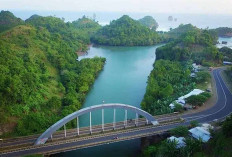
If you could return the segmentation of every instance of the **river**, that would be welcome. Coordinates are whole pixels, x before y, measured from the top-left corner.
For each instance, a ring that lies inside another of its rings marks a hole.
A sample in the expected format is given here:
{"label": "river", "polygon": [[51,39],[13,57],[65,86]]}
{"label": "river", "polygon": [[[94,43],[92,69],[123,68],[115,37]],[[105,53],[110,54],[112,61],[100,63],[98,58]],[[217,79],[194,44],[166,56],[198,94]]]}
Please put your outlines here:
{"label": "river", "polygon": [[[90,57],[98,56],[105,57],[107,61],[102,72],[99,75],[87,96],[87,98],[82,108],[94,105],[101,104],[104,100],[104,103],[122,103],[131,105],[139,107],[145,93],[146,88],[146,84],[147,78],[153,68],[153,64],[155,61],[155,54],[156,48],[160,46],[159,44],[158,46],[136,47],[91,47],[89,51],[87,56],[81,57],[79,59],[86,57]],[[85,149],[72,151],[64,153],[57,154],[57,156],[61,156],[96,157],[104,157],[108,156],[115,157],[123,157],[134,156],[136,152],[140,150],[140,139],[116,143],[94,147]],[[92,113],[92,124],[97,124],[101,123],[101,111]],[[80,126],[89,126],[89,114],[80,117]],[[105,122],[112,122],[113,118],[113,110],[105,110]],[[118,121],[123,120],[124,115],[124,111],[116,110],[116,120]],[[128,113],[128,118],[133,118],[135,115],[132,113]]]}

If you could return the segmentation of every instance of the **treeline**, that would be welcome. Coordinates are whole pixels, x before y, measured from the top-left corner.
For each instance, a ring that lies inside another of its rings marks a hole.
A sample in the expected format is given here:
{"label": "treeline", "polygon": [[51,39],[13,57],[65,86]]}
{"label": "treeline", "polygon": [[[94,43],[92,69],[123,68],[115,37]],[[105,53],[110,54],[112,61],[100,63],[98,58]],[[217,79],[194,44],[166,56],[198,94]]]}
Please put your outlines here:
{"label": "treeline", "polygon": [[[1,130],[13,131],[14,135],[27,135],[42,132],[58,120],[71,113],[81,108],[81,106],[85,99],[86,95],[98,74],[103,67],[105,62],[105,58],[84,59],[80,61],[76,61],[77,57],[76,50],[85,49],[89,43],[88,28],[80,30],[76,28],[70,23],[66,23],[61,19],[54,17],[31,16],[23,25],[19,25],[3,32],[0,35],[0,71],[1,75],[0,80],[0,122]],[[71,123],[70,125],[75,125]]]}
{"label": "treeline", "polygon": [[232,28],[226,27],[220,27],[218,28],[209,30],[212,32],[216,33],[218,36],[223,37],[232,37]]}
{"label": "treeline", "polygon": [[181,64],[182,63],[176,61],[162,60],[157,60],[153,66],[154,68],[150,74],[148,78],[146,92],[143,100],[141,104],[142,109],[143,109],[154,115],[168,113],[174,112],[170,109],[169,105],[175,100],[179,97],[191,91],[195,85],[195,84],[191,79],[189,75],[190,75],[191,64],[187,63]]}
{"label": "treeline", "polygon": [[222,62],[223,56],[216,47],[215,44],[217,40],[217,37],[213,34],[211,33],[207,30],[202,30],[194,28],[192,30],[182,34],[182,35],[173,41],[169,43],[164,46],[157,49],[156,54],[157,59],[167,59],[173,61],[187,61],[191,59],[193,62],[207,66],[210,66],[223,63]]}
{"label": "treeline", "polygon": [[151,30],[147,27],[143,25],[139,22],[133,19],[126,15],[125,15],[120,18],[116,20],[113,20],[110,24],[105,26],[100,29],[92,36],[91,41],[96,44],[101,45],[122,46],[138,46],[153,45],[159,42],[160,42],[159,36],[156,32]]}

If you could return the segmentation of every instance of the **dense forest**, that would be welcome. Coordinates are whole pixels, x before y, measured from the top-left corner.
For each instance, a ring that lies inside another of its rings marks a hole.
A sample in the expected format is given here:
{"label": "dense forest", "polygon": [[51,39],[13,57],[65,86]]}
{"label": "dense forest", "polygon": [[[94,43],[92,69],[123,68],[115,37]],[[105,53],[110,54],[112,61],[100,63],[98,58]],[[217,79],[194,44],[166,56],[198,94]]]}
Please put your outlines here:
{"label": "dense forest", "polygon": [[142,25],[146,26],[152,30],[156,30],[158,27],[159,26],[155,19],[151,16],[146,16],[138,20]]}
{"label": "dense forest", "polygon": [[178,98],[178,97],[183,95],[190,91],[194,88],[195,84],[191,79],[189,75],[190,75],[191,66],[192,65],[187,62],[183,64],[179,62],[175,61],[163,60],[159,60],[155,62],[154,67],[148,78],[147,86],[145,95],[143,100],[141,104],[142,109],[143,109],[154,115],[167,113],[174,112],[170,109],[169,104],[171,103]]}
{"label": "dense forest", "polygon": [[0,14],[0,33],[4,31],[14,27],[16,26],[24,23],[24,21],[19,18],[15,17],[11,12],[7,11],[1,11]]}
{"label": "dense forest", "polygon": [[153,45],[159,42],[160,40],[158,35],[156,32],[151,30],[147,27],[143,25],[139,22],[133,19],[126,15],[125,15],[120,18],[111,22],[110,25],[107,25],[98,30],[94,36],[92,36],[91,41],[96,44],[101,45],[122,46],[138,46]]}
{"label": "dense forest", "polygon": [[227,47],[223,47],[218,50],[222,53],[223,57],[223,60],[226,61],[232,62],[232,49]]}
{"label": "dense forest", "polygon": [[[46,129],[52,124],[61,118],[79,109],[85,99],[86,95],[98,74],[102,69],[104,65],[105,59],[103,58],[84,59],[80,61],[76,61],[77,56],[75,51],[86,48],[90,41],[90,36],[88,35],[88,29],[83,30],[75,27],[70,23],[66,23],[61,19],[54,17],[42,17],[35,14],[22,24],[6,30],[0,34],[0,69],[1,73],[0,82],[0,120],[1,132],[10,132],[15,135],[25,135],[37,133]],[[6,22],[7,20],[4,16]]]}
{"label": "dense forest", "polygon": [[232,37],[232,28],[224,27],[218,27],[220,28],[212,29],[209,31],[216,32],[216,34],[220,37]]}
{"label": "dense forest", "polygon": [[191,59],[192,60],[198,64],[201,64],[206,66],[210,66],[223,63],[222,62],[223,56],[216,47],[215,44],[217,40],[217,37],[213,34],[208,31],[209,30],[204,30],[196,29],[194,26],[193,29],[184,33],[176,39],[162,47],[158,48],[156,52],[157,59],[166,59],[174,61],[187,61]]}

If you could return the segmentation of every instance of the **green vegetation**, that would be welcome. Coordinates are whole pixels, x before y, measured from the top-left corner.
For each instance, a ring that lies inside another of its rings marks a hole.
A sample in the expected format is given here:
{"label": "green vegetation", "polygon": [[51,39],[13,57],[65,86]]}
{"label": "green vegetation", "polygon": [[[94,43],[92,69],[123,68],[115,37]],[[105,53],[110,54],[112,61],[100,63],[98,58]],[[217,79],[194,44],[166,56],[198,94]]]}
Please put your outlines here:
{"label": "green vegetation", "polygon": [[14,27],[16,26],[24,23],[24,21],[19,18],[15,17],[11,12],[7,11],[1,11],[0,14],[0,33],[4,31]]}
{"label": "green vegetation", "polygon": [[232,28],[224,27],[220,27],[215,29],[213,29],[209,31],[216,32],[217,35],[221,37],[232,37]]}
{"label": "green vegetation", "polygon": [[179,126],[171,130],[170,131],[170,132],[172,136],[183,137],[187,137],[188,135],[188,127],[184,126]]}
{"label": "green vegetation", "polygon": [[180,26],[174,29],[171,29],[169,32],[165,33],[166,37],[167,38],[172,39],[176,39],[180,37],[188,32],[197,30],[199,29],[191,24],[185,24],[187,25],[180,24],[182,25],[178,25]]}
{"label": "green vegetation", "polygon": [[188,103],[194,106],[197,106],[195,105],[199,106],[203,105],[203,103],[207,101],[211,96],[211,94],[207,92],[203,92],[205,93],[202,93],[198,95],[193,95],[187,98],[186,101]]}
{"label": "green vegetation", "polygon": [[195,79],[197,83],[200,83],[204,82],[209,81],[210,77],[211,79],[211,74],[210,76],[209,72],[203,71],[199,71],[198,73],[197,71],[196,78]]}
{"label": "green vegetation", "polygon": [[177,148],[177,142],[175,141],[166,140],[154,145],[151,145],[145,148],[142,152],[141,157],[153,157],[157,156],[164,157],[182,157],[193,156],[194,153],[199,152],[203,150],[203,145],[202,141],[193,139],[188,137],[185,140],[186,145],[185,147]]}
{"label": "green vegetation", "polygon": [[183,66],[180,62],[165,60],[159,60],[154,63],[154,68],[148,78],[148,84],[147,86],[145,95],[143,100],[141,104],[142,109],[146,110],[147,111],[152,114],[161,114],[173,112],[168,105],[179,97],[191,91],[194,88],[195,84],[191,79],[189,75],[190,75],[190,68],[191,66],[187,63],[183,64]]}
{"label": "green vegetation", "polygon": [[[165,140],[159,143],[153,144],[155,145],[150,145],[143,150],[141,155],[139,156],[144,157],[164,156],[166,157],[170,156],[170,157],[174,156],[183,157],[189,156],[198,157],[230,157],[232,153],[232,132],[231,134],[232,126],[232,116],[229,116],[222,124],[222,129],[220,129],[216,131],[212,131],[211,134],[212,138],[206,143],[205,142],[204,146],[201,140],[197,140],[189,137],[185,137],[185,140],[186,146],[181,148],[177,148],[177,142],[175,141],[171,141]],[[181,127],[183,128],[176,128],[175,131],[172,130],[171,133],[174,131],[173,135],[180,136],[186,135],[187,128]],[[192,127],[194,127],[199,124],[195,122],[191,122]]]}
{"label": "green vegetation", "polygon": [[167,59],[173,61],[186,61],[193,60],[195,63],[204,65],[205,66],[210,66],[214,65],[221,64],[223,56],[214,45],[217,38],[211,34],[208,30],[204,30],[194,29],[192,30],[187,32],[182,34],[182,35],[175,40],[169,43],[164,46],[157,49],[156,54],[157,59]]}
{"label": "green vegetation", "polygon": [[223,47],[220,49],[219,50],[223,55],[224,56],[223,60],[226,61],[232,62],[232,49],[227,47]]}
{"label": "green vegetation", "polygon": [[159,26],[155,19],[151,16],[146,16],[138,20],[142,25],[146,26],[151,29],[154,30],[156,30],[158,27]]}
{"label": "green vegetation", "polygon": [[77,20],[72,22],[72,24],[74,27],[84,31],[86,31],[90,34],[88,35],[91,35],[101,28],[102,27],[98,24],[99,23],[90,19],[85,16],[83,16],[83,17]]}
{"label": "green vegetation", "polygon": [[[73,27],[58,18],[50,17],[33,16],[26,21],[26,25],[20,25],[13,28],[0,34],[0,71],[1,75],[0,80],[0,126],[8,127],[8,124],[15,124],[7,128],[9,133],[13,128],[13,135],[27,135],[41,132],[48,128],[53,123],[67,115],[79,109],[84,101],[86,95],[98,74],[102,69],[105,62],[105,58],[84,59],[80,61],[76,61],[77,56],[75,52],[80,49],[84,49],[89,42],[89,36],[85,36],[86,32]],[[68,124],[74,126],[74,123]]]}
{"label": "green vegetation", "polygon": [[137,21],[133,19],[126,15],[125,15],[120,18],[111,22],[110,25],[105,26],[98,30],[97,33],[92,36],[91,41],[96,44],[102,45],[121,46],[138,46],[153,45],[159,42],[160,41],[157,33],[144,26]]}

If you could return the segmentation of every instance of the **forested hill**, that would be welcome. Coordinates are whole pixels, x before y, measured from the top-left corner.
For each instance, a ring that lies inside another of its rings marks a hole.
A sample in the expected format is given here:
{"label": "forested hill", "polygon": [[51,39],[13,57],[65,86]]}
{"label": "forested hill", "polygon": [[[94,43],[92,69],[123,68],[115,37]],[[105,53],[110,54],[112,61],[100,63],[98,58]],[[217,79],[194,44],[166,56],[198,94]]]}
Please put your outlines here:
{"label": "forested hill", "polygon": [[88,30],[88,33],[91,35],[96,31],[101,28],[101,25],[97,24],[99,23],[95,21],[90,19],[85,16],[83,16],[83,17],[77,20],[72,22],[72,25],[76,28],[78,28],[82,30]]}
{"label": "forested hill", "polygon": [[[82,31],[77,29],[65,23],[59,18],[34,16],[25,22],[26,24],[16,26],[0,34],[0,71],[1,75],[0,80],[0,136],[2,132],[11,132],[16,135],[25,135],[38,133],[43,131],[58,120],[80,108],[84,100],[86,95],[98,74],[103,67],[105,59],[103,58],[84,59],[80,61],[76,61],[77,56],[75,51],[88,43],[78,33]],[[76,125],[72,123],[68,125]],[[72,33],[74,35],[68,35]]]}
{"label": "forested hill", "polygon": [[15,17],[11,12],[7,11],[1,11],[0,14],[0,32],[2,32],[9,29],[14,27],[16,26],[24,23],[24,21],[19,18]]}
{"label": "forested hill", "polygon": [[190,31],[194,31],[199,30],[199,29],[191,24],[188,24],[184,25],[182,24],[180,25],[176,28],[175,29],[171,29],[170,31],[166,33],[167,37],[172,39],[176,39],[183,35],[184,34]]}
{"label": "forested hill", "polygon": [[105,26],[103,27],[99,30],[97,32],[91,39],[93,43],[101,45],[124,46],[138,46],[153,45],[159,42],[159,37],[157,33],[151,30],[147,27],[143,25],[139,22],[133,19],[126,15],[125,15],[120,18],[111,22],[110,25]]}
{"label": "forested hill", "polygon": [[198,64],[202,64],[206,66],[211,66],[217,64],[221,64],[223,56],[222,55],[216,47],[215,44],[217,40],[217,37],[207,30],[204,30],[196,29],[195,28],[190,31],[188,31],[180,36],[178,38],[162,47],[158,48],[156,52],[156,55],[157,59],[166,59],[174,61],[186,61],[191,59]]}
{"label": "forested hill", "polygon": [[138,20],[142,25],[146,26],[151,29],[154,30],[156,30],[158,27],[159,26],[155,19],[151,16],[146,16]]}
{"label": "forested hill", "polygon": [[224,27],[218,27],[220,28],[212,29],[211,30],[211,31],[216,32],[218,36],[223,37],[232,37],[232,28]]}
{"label": "forested hill", "polygon": [[[66,23],[61,19],[56,17],[50,16],[45,17],[36,15],[34,15],[25,21],[25,22],[37,28],[37,29],[41,29],[39,28],[42,27],[46,28],[49,32],[53,33],[57,33],[65,40],[66,40],[69,45],[76,48],[76,50],[85,51],[87,50],[87,45],[90,44],[90,34],[88,33],[89,29],[89,28],[88,28],[84,30],[76,27],[71,23],[70,22]],[[99,27],[96,25],[91,28],[90,29],[92,32],[94,27]],[[78,19],[77,22],[79,21]]]}

